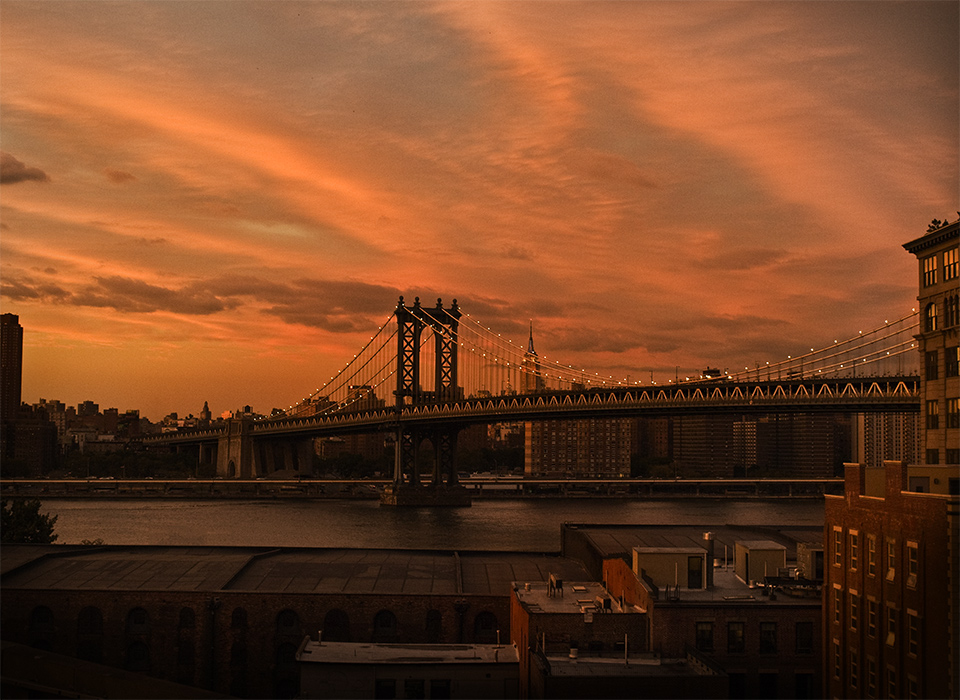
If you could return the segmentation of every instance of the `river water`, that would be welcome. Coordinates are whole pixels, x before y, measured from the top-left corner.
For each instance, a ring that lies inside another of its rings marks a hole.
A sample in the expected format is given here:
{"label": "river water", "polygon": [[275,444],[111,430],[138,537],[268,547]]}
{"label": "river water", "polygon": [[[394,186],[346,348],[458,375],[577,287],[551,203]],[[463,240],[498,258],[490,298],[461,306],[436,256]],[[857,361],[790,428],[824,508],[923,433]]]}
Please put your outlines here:
{"label": "river water", "polygon": [[51,499],[43,502],[42,512],[59,516],[55,526],[59,543],[72,544],[99,538],[107,544],[140,545],[196,545],[487,550],[553,552],[560,548],[560,525],[565,522],[600,524],[671,524],[716,527],[728,524],[751,525],[824,525],[823,500],[737,500],[692,498],[663,500],[557,499],[478,500],[469,508],[381,508],[376,500],[163,500]]}

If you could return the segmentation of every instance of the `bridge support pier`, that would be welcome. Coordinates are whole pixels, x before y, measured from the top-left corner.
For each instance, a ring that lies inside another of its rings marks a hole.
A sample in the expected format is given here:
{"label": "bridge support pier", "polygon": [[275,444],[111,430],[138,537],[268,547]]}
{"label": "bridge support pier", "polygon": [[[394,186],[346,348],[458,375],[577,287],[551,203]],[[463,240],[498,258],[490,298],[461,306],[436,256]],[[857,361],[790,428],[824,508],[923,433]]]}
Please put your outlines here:
{"label": "bridge support pier", "polygon": [[225,430],[218,440],[217,451],[217,475],[227,478],[251,478],[256,474],[255,452],[252,434],[253,420],[248,418],[232,418],[227,421]]}
{"label": "bridge support pier", "polygon": [[[381,505],[396,506],[471,506],[471,497],[467,490],[459,483],[455,463],[457,428],[440,428],[428,434],[410,428],[400,427],[397,433],[393,484],[386,488],[381,498]],[[428,437],[432,440],[435,452],[433,469],[428,483],[424,483],[417,461],[421,442]]]}
{"label": "bridge support pier", "polygon": [[[402,413],[404,407],[421,404],[428,400],[440,402],[456,400],[462,394],[457,382],[458,323],[461,316],[456,301],[447,309],[438,298],[436,308],[422,308],[418,297],[412,307],[407,307],[401,296],[395,311],[398,327],[397,378],[396,397],[398,413]],[[403,506],[470,506],[470,494],[458,483],[455,462],[457,426],[442,426],[428,434],[413,427],[400,424],[397,430],[393,484],[385,489],[380,505]],[[434,390],[431,400],[421,388],[420,355],[420,336],[428,328],[433,332],[435,345]],[[432,441],[435,451],[434,469],[428,485],[423,484],[416,459],[422,440],[428,438]]]}

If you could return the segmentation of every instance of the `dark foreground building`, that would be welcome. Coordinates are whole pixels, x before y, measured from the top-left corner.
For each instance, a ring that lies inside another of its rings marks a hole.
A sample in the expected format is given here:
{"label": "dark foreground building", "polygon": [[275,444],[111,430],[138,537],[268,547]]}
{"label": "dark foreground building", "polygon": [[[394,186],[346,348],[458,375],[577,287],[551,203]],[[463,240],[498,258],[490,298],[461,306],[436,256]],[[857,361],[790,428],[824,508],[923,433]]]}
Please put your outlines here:
{"label": "dark foreground building", "polygon": [[[408,550],[366,550],[212,547],[4,545],[2,560],[2,639],[58,654],[237,697],[296,697],[301,691],[301,667],[296,655],[307,637],[332,642],[384,644],[492,644],[509,639],[510,591],[515,580],[546,581],[551,573],[569,579],[584,579],[587,573],[578,561],[556,555]],[[15,667],[4,667],[4,676],[15,672]]]}

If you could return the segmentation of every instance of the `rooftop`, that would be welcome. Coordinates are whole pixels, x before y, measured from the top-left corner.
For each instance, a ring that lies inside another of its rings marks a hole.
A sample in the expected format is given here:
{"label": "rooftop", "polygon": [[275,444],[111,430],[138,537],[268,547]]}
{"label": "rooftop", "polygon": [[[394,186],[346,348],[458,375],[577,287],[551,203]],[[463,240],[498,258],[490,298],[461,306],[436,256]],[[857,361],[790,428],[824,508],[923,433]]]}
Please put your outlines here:
{"label": "rooftop", "polygon": [[707,667],[681,659],[672,659],[662,660],[656,657],[630,657],[627,663],[623,658],[603,657],[579,657],[574,659],[564,655],[550,655],[546,657],[550,667],[550,674],[555,677],[580,677],[584,676],[609,677],[635,676],[640,677],[685,676],[701,676],[713,673]]}
{"label": "rooftop", "polygon": [[627,610],[622,610],[617,601],[613,600],[602,584],[591,581],[564,581],[562,589],[552,592],[548,584],[539,582],[518,582],[515,589],[518,600],[532,613],[572,613],[581,614],[587,607],[592,611],[598,599],[609,600],[609,613],[633,612],[632,608]]}
{"label": "rooftop", "polygon": [[467,664],[471,665],[500,663],[517,664],[519,660],[517,647],[511,644],[494,645],[490,644],[371,644],[363,643],[315,642],[311,640],[307,642],[297,654],[297,661],[312,663],[347,664]]}
{"label": "rooftop", "polygon": [[428,594],[509,595],[514,580],[546,581],[551,573],[570,580],[590,578],[579,561],[556,555],[531,553],[465,552],[423,550],[213,547],[12,545],[3,545],[2,588],[72,590],[249,591],[268,593]]}

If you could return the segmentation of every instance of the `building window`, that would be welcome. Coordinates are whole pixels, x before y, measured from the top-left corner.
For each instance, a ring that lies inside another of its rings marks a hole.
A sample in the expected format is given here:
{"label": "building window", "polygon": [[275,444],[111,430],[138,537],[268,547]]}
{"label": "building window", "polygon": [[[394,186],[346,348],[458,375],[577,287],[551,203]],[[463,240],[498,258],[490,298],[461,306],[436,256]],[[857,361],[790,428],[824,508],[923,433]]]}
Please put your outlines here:
{"label": "building window", "polygon": [[714,647],[713,634],[713,622],[696,622],[696,646],[697,650],[707,652],[712,652]]}
{"label": "building window", "polygon": [[895,576],[896,562],[896,539],[887,539],[886,543],[887,547],[886,564],[887,566],[886,579],[890,581],[894,580]]}
{"label": "building window", "polygon": [[925,405],[926,409],[926,429],[939,429],[939,402],[936,400],[928,400]]}
{"label": "building window", "polygon": [[922,260],[923,272],[923,283],[924,287],[932,286],[937,284],[937,255],[932,255]]}
{"label": "building window", "polygon": [[838,588],[834,588],[834,623],[838,625],[842,623],[842,591]]}
{"label": "building window", "polygon": [[[960,463],[960,449],[954,448],[947,448],[945,454],[946,464],[956,465],[956,464]],[[951,479],[950,483],[952,486],[956,479]]]}
{"label": "building window", "polygon": [[745,633],[744,622],[737,621],[735,622],[728,622],[727,627],[727,653],[743,653],[745,650]]}
{"label": "building window", "polygon": [[857,651],[851,649],[849,653],[850,659],[850,686],[853,688],[857,688],[859,683],[859,660]]}
{"label": "building window", "polygon": [[907,587],[916,588],[919,572],[919,548],[917,542],[907,541]]}
{"label": "building window", "polygon": [[451,698],[451,679],[430,679],[430,698],[436,700]]}
{"label": "building window", "polygon": [[876,537],[873,535],[867,535],[868,575],[874,576],[876,572]]}
{"label": "building window", "polygon": [[935,303],[931,302],[926,305],[924,316],[924,331],[931,332],[938,330],[937,317],[937,307]]}
{"label": "building window", "polygon": [[389,610],[381,610],[374,616],[373,627],[373,643],[391,643],[397,641],[398,631],[398,624],[397,619],[393,612]]}
{"label": "building window", "polygon": [[854,593],[851,593],[850,598],[850,628],[855,631],[858,629],[859,619],[859,596]]}
{"label": "building window", "polygon": [[801,654],[807,654],[812,652],[813,648],[813,623],[810,621],[798,621],[795,626],[795,645],[796,653]]}
{"label": "building window", "polygon": [[945,282],[956,278],[960,275],[960,268],[958,268],[958,257],[960,257],[960,251],[956,248],[947,249],[943,254],[943,278]]}
{"label": "building window", "polygon": [[396,679],[377,678],[375,681],[374,698],[386,700],[396,698]]}
{"label": "building window", "polygon": [[834,566],[842,566],[842,530],[839,528],[834,528]]}
{"label": "building window", "polygon": [[916,611],[908,610],[907,621],[908,619],[908,653],[915,657],[918,655],[919,643],[919,620]]}
{"label": "building window", "polygon": [[231,616],[231,629],[247,629],[247,613],[245,609],[241,607],[233,609]]}
{"label": "building window", "polygon": [[867,664],[867,669],[868,673],[867,680],[867,696],[871,698],[876,697],[877,689],[877,666],[876,661],[873,657],[868,657]]}
{"label": "building window", "polygon": [[960,324],[960,298],[956,295],[946,296],[944,305],[945,309],[944,318],[944,323],[945,327],[952,327]]}
{"label": "building window", "polygon": [[868,599],[868,622],[867,632],[869,637],[876,637],[877,629],[878,604],[876,600]]}
{"label": "building window", "polygon": [[760,631],[759,650],[761,654],[777,654],[777,622],[760,622]]}
{"label": "building window", "polygon": [[426,698],[425,689],[425,679],[404,679],[404,698]]}
{"label": "building window", "polygon": [[919,698],[919,685],[917,679],[913,676],[908,676],[907,685],[908,690],[907,697],[912,700]]}
{"label": "building window", "polygon": [[893,646],[896,641],[897,617],[897,613],[895,608],[891,606],[888,607],[886,644],[889,646]]}
{"label": "building window", "polygon": [[931,465],[935,465],[939,464],[939,449],[935,448],[931,448],[926,450],[926,464]]}
{"label": "building window", "polygon": [[897,671],[892,667],[887,667],[887,698],[896,698],[900,697],[898,690],[897,675]]}
{"label": "building window", "polygon": [[925,380],[934,380],[938,379],[938,354],[937,350],[925,352],[925,358],[924,362],[925,366]]}
{"label": "building window", "polygon": [[960,376],[960,346],[945,347],[945,376],[950,377]]}
{"label": "building window", "polygon": [[946,420],[947,428],[960,428],[960,399],[956,398],[948,398],[946,401]]}
{"label": "building window", "polygon": [[851,531],[849,536],[850,538],[850,568],[855,571],[858,567],[859,549],[859,536],[857,531]]}
{"label": "building window", "polygon": [[833,641],[834,663],[834,678],[838,680],[841,678],[842,672],[842,659],[841,648],[839,640],[835,638]]}

